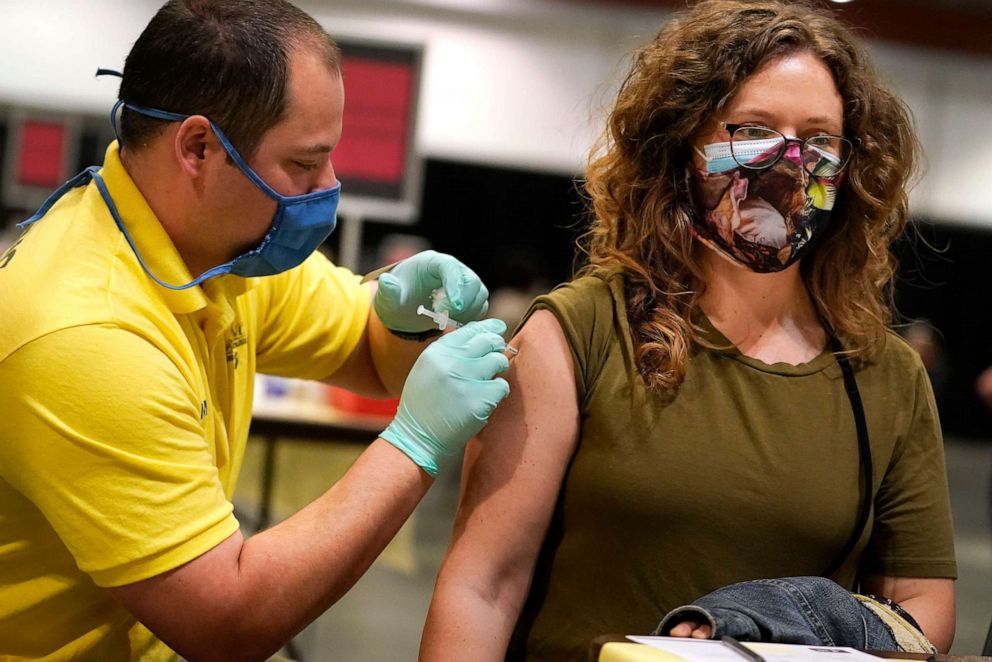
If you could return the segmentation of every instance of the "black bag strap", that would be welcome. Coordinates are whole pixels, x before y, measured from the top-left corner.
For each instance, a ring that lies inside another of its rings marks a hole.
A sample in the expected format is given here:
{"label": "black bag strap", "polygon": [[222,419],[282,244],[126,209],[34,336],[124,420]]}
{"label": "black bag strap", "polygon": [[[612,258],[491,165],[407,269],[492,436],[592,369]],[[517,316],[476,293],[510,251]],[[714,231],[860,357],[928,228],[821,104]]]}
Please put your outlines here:
{"label": "black bag strap", "polygon": [[862,479],[861,499],[856,523],[848,539],[838,554],[820,575],[830,578],[844,563],[860,539],[867,524],[873,500],[873,466],[867,426],[863,404],[851,364],[847,356],[843,354],[843,348],[832,328],[825,323],[831,350],[834,354],[842,373],[845,387],[855,421],[859,451],[860,474]]}

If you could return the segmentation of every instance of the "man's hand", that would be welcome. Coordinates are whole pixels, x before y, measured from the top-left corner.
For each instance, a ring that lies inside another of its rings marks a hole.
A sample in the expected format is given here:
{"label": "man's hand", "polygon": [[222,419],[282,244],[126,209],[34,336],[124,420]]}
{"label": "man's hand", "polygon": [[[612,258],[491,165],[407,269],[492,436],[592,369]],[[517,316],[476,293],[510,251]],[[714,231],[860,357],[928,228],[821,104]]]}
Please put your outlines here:
{"label": "man's hand", "polygon": [[464,323],[482,318],[488,309],[488,290],[474,272],[452,256],[428,250],[417,254],[399,263],[389,272],[380,275],[374,301],[375,311],[385,326],[395,331],[416,333],[428,330],[434,326],[430,319],[417,313],[418,305],[432,308],[432,292],[437,289],[443,289],[446,298],[438,304],[438,312],[447,310],[451,318]]}
{"label": "man's hand", "polygon": [[462,450],[467,441],[481,430],[496,407],[509,392],[508,382],[494,376],[507,369],[509,361],[502,351],[507,347],[501,334],[506,328],[502,320],[491,319],[472,323],[443,336],[425,350],[416,361],[404,385],[396,417],[380,436],[402,451],[431,476],[436,476],[439,460]]}

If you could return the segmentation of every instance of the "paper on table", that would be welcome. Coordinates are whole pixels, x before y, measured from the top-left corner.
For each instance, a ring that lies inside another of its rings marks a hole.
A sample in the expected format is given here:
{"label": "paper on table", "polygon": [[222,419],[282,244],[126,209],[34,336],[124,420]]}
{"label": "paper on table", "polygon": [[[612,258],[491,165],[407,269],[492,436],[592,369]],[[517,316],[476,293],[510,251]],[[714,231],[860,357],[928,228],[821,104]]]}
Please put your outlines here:
{"label": "paper on table", "polygon": [[[853,648],[742,642],[746,646],[765,657],[767,662],[880,662],[878,658]],[[690,662],[702,661],[711,662],[743,662],[744,658],[738,653],[716,640],[702,640],[672,637],[628,636],[629,640],[668,652]]]}

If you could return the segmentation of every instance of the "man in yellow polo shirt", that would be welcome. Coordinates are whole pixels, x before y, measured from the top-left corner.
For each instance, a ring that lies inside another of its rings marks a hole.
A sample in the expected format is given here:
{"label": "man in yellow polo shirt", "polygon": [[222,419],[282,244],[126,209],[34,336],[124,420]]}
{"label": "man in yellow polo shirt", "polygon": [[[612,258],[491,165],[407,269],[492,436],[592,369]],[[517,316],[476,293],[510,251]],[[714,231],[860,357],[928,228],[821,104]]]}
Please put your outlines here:
{"label": "man in yellow polo shirt", "polygon": [[[377,291],[313,251],[333,228],[339,189],[329,155],[340,136],[343,96],[338,49],[315,21],[282,0],[172,0],[159,11],[133,46],[122,76],[120,141],[109,146],[102,169],[84,171],[49,199],[0,263],[0,657],[63,659],[261,659],[272,653],[343,594],[371,563],[427,490],[443,456],[457,453],[507,394],[501,322],[473,322],[427,346],[431,322],[415,313],[441,287],[451,316],[466,323],[485,315],[488,294],[473,272],[450,256],[429,252],[408,259],[380,277]],[[370,395],[402,394],[398,415],[341,480],[309,506],[277,526],[246,539],[241,534],[230,502],[245,450],[255,372],[325,380]]]}

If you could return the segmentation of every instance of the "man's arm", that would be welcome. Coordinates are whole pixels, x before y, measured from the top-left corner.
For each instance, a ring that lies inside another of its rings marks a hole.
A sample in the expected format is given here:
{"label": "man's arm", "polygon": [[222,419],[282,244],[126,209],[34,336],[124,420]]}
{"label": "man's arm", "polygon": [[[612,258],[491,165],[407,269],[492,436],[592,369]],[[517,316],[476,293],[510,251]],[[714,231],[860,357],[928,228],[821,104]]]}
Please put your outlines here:
{"label": "man's arm", "polygon": [[203,555],[174,570],[134,584],[110,589],[113,595],[148,628],[180,654],[192,660],[262,659],[273,653],[344,594],[365,571],[411,513],[433,480],[394,446],[378,438],[333,487],[301,511],[272,528],[247,539],[238,532]]}
{"label": "man's arm", "polygon": [[193,659],[259,659],[271,654],[348,590],[398,530],[428,488],[440,457],[458,451],[479,430],[508,391],[506,382],[493,376],[508,367],[501,332],[506,326],[496,319],[468,325],[437,342],[415,362],[395,419],[338,483],[307,507],[279,525],[246,540],[238,532],[186,564],[146,580],[111,589],[114,596],[160,638],[185,657]]}
{"label": "man's arm", "polygon": [[[370,397],[381,398],[398,396],[413,364],[423,351],[434,339],[422,341],[403,339],[389,332],[372,306],[369,310],[368,322],[360,341],[343,365],[324,382]],[[375,296],[376,283],[367,283]]]}

